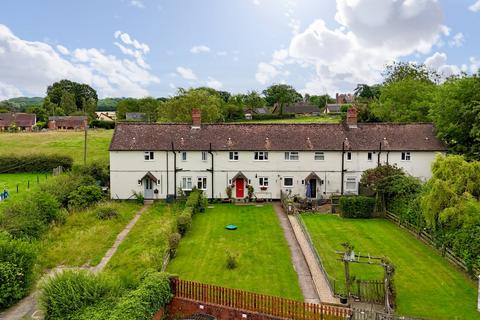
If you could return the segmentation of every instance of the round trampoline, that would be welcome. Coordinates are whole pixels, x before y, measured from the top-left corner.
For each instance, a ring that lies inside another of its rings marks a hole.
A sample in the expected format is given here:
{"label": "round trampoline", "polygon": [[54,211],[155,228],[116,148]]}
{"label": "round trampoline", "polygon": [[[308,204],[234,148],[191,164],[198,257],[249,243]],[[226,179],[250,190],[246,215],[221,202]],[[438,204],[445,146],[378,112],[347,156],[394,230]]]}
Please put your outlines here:
{"label": "round trampoline", "polygon": [[238,227],[237,226],[233,224],[228,224],[230,225],[225,226],[225,229],[230,230],[236,230]]}

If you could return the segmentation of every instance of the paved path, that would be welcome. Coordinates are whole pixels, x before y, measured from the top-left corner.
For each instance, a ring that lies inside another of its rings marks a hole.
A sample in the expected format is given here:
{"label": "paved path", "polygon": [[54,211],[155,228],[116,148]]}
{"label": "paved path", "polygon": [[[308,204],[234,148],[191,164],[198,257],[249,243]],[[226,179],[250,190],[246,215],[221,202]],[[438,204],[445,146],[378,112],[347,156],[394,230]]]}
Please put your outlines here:
{"label": "paved path", "polygon": [[311,274],[306,261],[287,216],[280,204],[276,203],[274,207],[276,213],[284,232],[284,234],[289,246],[295,271],[297,272],[299,282],[304,298],[305,302],[314,303],[320,303],[320,300],[316,290],[314,284]]}
{"label": "paved path", "polygon": [[[15,305],[1,313],[0,314],[0,319],[11,320],[39,319],[43,319],[43,315],[37,303],[38,290],[34,290],[31,294],[23,299]],[[150,205],[149,203],[143,206],[135,215],[125,228],[119,233],[113,245],[107,252],[98,265],[93,267],[80,267],[76,268],[60,266],[51,270],[47,276],[51,276],[68,269],[84,269],[89,270],[95,273],[102,271],[130,231],[143,213]]]}

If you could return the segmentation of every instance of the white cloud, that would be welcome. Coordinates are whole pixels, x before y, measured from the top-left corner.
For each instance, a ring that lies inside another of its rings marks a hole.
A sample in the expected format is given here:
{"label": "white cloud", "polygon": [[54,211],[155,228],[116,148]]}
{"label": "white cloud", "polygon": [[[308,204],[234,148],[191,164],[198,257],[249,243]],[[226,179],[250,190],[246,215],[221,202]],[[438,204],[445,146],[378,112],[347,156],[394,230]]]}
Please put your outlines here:
{"label": "white cloud", "polygon": [[480,0],[477,0],[477,1],[470,6],[469,5],[469,10],[475,12],[479,12],[480,10]]}
{"label": "white cloud", "polygon": [[259,6],[261,4],[260,1],[261,0],[252,0],[252,3],[257,6]]}
{"label": "white cloud", "polygon": [[[29,41],[18,38],[7,26],[0,24],[0,47],[3,52],[0,61],[0,82],[7,84],[11,93],[13,87],[27,95],[44,95],[47,86],[58,80],[67,79],[89,84],[96,89],[100,97],[111,96],[125,96],[140,97],[148,95],[148,90],[144,87],[154,83],[158,83],[159,79],[136,61],[125,58],[120,58],[97,49],[78,48],[70,51],[70,55],[59,55],[66,51],[57,46],[57,50],[48,44],[40,41]],[[2,85],[3,92],[7,86]]]}
{"label": "white cloud", "polygon": [[478,59],[475,57],[470,57],[469,62],[470,60],[470,72],[473,73],[471,74],[480,72],[480,59]]}
{"label": "white cloud", "polygon": [[22,96],[22,92],[19,89],[14,86],[0,81],[0,101],[15,97]]}
{"label": "white cloud", "polygon": [[456,33],[449,41],[449,45],[452,47],[461,47],[463,44],[465,40],[463,33],[459,32],[460,33]]}
{"label": "white cloud", "polygon": [[148,54],[150,50],[149,46],[147,44],[143,43],[140,42],[135,39],[134,39],[127,33],[125,33],[119,30],[116,30],[114,34],[115,39],[120,39],[123,43],[127,45],[131,45],[136,49],[141,51],[145,54]]}
{"label": "white cloud", "polygon": [[276,76],[283,73],[288,64],[295,63],[303,67],[308,66],[314,67],[316,73],[305,85],[305,89],[313,92],[334,94],[336,90],[349,91],[353,90],[357,83],[374,83],[381,80],[381,72],[386,64],[403,57],[418,53],[423,54],[428,53],[435,44],[451,30],[442,24],[442,13],[439,3],[435,0],[337,0],[337,10],[335,18],[341,27],[336,28],[329,28],[323,20],[319,19],[315,21],[303,31],[293,36],[288,49],[288,57],[274,58],[268,63],[263,62],[258,65],[256,76],[257,80],[263,84],[269,82]]}
{"label": "white cloud", "polygon": [[209,47],[204,45],[195,45],[197,46],[193,46],[190,50],[191,53],[195,54],[202,53],[206,53],[211,51]]}
{"label": "white cloud", "polygon": [[64,55],[66,55],[70,54],[70,51],[65,47],[61,45],[57,45],[56,47],[59,52]]}
{"label": "white cloud", "polygon": [[145,8],[145,6],[142,0],[131,0],[129,4],[133,6],[141,9]]}
{"label": "white cloud", "polygon": [[208,77],[208,80],[206,81],[206,85],[209,87],[213,88],[217,90],[221,89],[223,87],[223,83],[217,80],[212,77]]}
{"label": "white cloud", "polygon": [[180,66],[179,65],[176,69],[177,73],[182,77],[187,80],[196,80],[198,79],[192,69]]}
{"label": "white cloud", "polygon": [[440,75],[443,80],[453,75],[457,75],[461,72],[461,68],[455,65],[450,65],[446,63],[448,58],[446,53],[435,52],[432,56],[428,57],[424,62],[425,65],[432,70],[436,71]]}

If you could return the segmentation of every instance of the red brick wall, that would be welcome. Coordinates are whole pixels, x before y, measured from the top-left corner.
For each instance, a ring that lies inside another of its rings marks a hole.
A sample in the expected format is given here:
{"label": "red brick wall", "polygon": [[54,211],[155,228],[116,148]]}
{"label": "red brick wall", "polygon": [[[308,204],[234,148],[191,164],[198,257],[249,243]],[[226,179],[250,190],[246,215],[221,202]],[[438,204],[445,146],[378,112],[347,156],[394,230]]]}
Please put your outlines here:
{"label": "red brick wall", "polygon": [[[233,320],[242,320],[246,319],[259,320],[276,320],[283,319],[252,312],[248,312],[221,306],[202,303],[187,299],[179,298],[173,298],[167,309],[168,313],[168,319],[175,319],[181,316],[187,316],[195,314],[204,314],[212,316],[218,319]],[[200,307],[203,306],[203,309]]]}

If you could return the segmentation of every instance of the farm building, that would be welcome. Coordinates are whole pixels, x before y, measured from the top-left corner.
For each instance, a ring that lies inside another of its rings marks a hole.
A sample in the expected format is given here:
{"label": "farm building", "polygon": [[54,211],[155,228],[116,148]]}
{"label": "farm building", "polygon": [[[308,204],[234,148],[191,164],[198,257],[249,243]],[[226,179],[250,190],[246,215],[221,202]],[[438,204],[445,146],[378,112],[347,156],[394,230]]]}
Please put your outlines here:
{"label": "farm building", "polygon": [[85,129],[88,125],[88,116],[50,116],[48,122],[48,130],[81,130]]}
{"label": "farm building", "polygon": [[246,197],[248,184],[253,186],[257,198],[279,199],[282,191],[314,199],[328,197],[333,194],[358,194],[360,176],[364,170],[383,164],[397,165],[410,174],[424,180],[431,176],[431,165],[437,153],[444,153],[446,149],[443,143],[436,138],[433,125],[428,123],[397,124],[385,123],[357,123],[356,109],[352,108],[348,112],[346,124],[201,124],[200,113],[197,109],[192,114],[193,124],[158,124],[122,123],[117,125],[110,147],[111,197],[115,199],[126,199],[132,197],[133,191],[143,193],[146,199],[162,199],[170,195],[176,196],[178,188],[186,192],[194,187],[204,190],[210,198],[226,198],[226,187],[233,188],[233,197],[239,199]]}
{"label": "farm building", "polygon": [[29,113],[0,113],[0,131],[6,131],[13,127],[17,127],[17,130],[28,131],[32,131],[36,123],[36,115]]}
{"label": "farm building", "polygon": [[[291,113],[301,115],[319,115],[320,113],[320,108],[316,105],[311,104],[307,102],[299,102],[295,103],[289,104],[283,106],[283,113]],[[280,104],[276,103],[273,108],[272,113],[280,113]]]}

